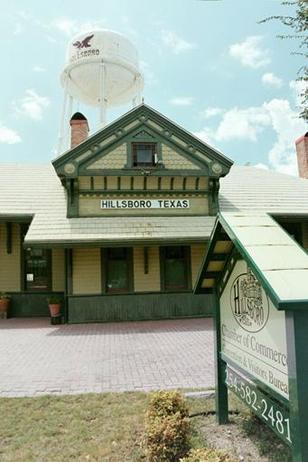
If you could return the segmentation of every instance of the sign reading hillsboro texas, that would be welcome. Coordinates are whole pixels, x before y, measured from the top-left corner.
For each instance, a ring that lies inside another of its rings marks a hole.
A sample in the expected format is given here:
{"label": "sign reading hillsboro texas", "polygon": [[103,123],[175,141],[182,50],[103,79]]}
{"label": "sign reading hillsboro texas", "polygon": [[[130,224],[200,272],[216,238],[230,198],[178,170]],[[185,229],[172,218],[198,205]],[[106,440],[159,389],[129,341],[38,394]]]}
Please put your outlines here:
{"label": "sign reading hillsboro texas", "polygon": [[288,366],[285,313],[276,309],[252,271],[245,261],[238,260],[220,297],[220,321],[221,355],[226,364],[226,385],[243,401],[288,444],[292,444],[288,404],[285,405],[289,398]]}
{"label": "sign reading hillsboro texas", "polygon": [[158,199],[154,200],[144,199],[136,199],[112,200],[108,199],[106,200],[101,200],[101,208],[104,209],[168,209],[185,209],[190,207],[190,203],[189,200],[183,199]]}

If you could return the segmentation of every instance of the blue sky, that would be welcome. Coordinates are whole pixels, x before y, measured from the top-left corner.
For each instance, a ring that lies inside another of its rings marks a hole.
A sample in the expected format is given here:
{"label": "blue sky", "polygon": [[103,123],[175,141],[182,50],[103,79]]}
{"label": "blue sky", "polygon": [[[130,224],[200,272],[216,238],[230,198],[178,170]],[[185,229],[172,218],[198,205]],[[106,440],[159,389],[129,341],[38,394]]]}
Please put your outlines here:
{"label": "blue sky", "polygon": [[[63,96],[59,76],[64,65],[66,47],[71,36],[94,27],[111,29],[127,35],[138,49],[141,66],[145,77],[144,97],[145,102],[220,150],[238,164],[262,165],[285,173],[296,174],[294,140],[307,130],[304,122],[298,119],[298,85],[294,82],[298,68],[303,64],[301,58],[289,54],[296,46],[296,42],[276,39],[277,34],[290,31],[278,23],[257,24],[258,20],[271,15],[289,11],[277,0],[230,0],[212,1],[190,0],[94,0],[90,2],[67,0],[47,2],[32,0],[25,2],[13,0],[7,3],[1,14],[2,45],[0,83],[0,162],[47,162],[55,157],[58,137]],[[76,109],[80,110],[88,117],[92,129],[97,129],[94,111],[80,104]],[[130,109],[128,105],[108,112],[108,122]]]}

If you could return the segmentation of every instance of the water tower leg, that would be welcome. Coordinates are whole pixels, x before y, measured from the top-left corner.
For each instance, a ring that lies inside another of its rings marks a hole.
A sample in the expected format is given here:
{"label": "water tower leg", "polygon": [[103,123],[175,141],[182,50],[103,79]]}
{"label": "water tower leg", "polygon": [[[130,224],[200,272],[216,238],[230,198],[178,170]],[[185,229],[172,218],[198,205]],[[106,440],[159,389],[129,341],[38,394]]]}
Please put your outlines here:
{"label": "water tower leg", "polygon": [[105,64],[101,62],[100,71],[100,87],[101,91],[100,96],[100,119],[101,125],[103,128],[106,124],[106,71]]}
{"label": "water tower leg", "polygon": [[58,147],[58,153],[61,153],[64,148],[64,142],[67,140],[64,140],[65,134],[64,136],[65,128],[67,131],[67,127],[65,127],[66,119],[67,101],[68,97],[67,88],[67,81],[66,79],[66,84],[65,86],[63,104],[61,118],[60,129]]}

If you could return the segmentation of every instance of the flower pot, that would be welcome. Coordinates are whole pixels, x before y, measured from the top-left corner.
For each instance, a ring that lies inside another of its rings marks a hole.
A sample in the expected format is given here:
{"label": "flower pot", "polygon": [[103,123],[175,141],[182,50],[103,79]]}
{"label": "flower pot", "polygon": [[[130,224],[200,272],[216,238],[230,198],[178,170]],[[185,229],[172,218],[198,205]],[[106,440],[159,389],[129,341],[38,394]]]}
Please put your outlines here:
{"label": "flower pot", "polygon": [[0,299],[0,313],[6,313],[8,311],[10,303],[10,299]]}
{"label": "flower pot", "polygon": [[48,305],[49,307],[51,317],[54,317],[60,315],[61,308],[61,304],[50,304]]}

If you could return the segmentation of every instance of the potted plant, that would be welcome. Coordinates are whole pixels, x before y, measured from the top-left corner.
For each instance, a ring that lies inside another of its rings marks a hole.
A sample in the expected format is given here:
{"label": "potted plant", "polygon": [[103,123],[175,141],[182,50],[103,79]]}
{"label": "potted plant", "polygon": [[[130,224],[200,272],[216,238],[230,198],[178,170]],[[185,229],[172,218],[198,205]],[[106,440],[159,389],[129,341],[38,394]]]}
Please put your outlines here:
{"label": "potted plant", "polygon": [[47,299],[51,317],[59,316],[61,311],[62,299],[61,297],[57,296],[52,296],[48,298]]}
{"label": "potted plant", "polygon": [[0,292],[0,313],[7,313],[8,310],[10,305],[11,296],[4,292]]}

